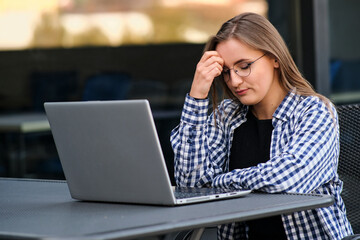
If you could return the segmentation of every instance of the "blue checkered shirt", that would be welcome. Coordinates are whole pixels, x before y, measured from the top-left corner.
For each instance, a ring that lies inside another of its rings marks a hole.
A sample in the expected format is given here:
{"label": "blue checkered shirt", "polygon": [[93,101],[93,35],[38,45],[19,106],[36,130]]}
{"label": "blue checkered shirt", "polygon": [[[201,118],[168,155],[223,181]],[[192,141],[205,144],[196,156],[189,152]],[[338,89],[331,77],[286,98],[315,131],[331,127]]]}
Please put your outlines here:
{"label": "blue checkered shirt", "polygon": [[[234,130],[246,121],[248,107],[226,98],[220,105],[217,113],[208,115],[209,99],[197,100],[187,95],[185,101],[180,123],[172,132],[171,141],[175,158],[175,178],[178,185],[183,186],[201,187],[206,186],[243,188],[263,191],[269,193],[311,193],[332,195],[335,201],[333,205],[328,207],[298,212],[282,216],[283,225],[288,239],[340,239],[352,233],[352,229],[347,219],[344,203],[340,195],[342,188],[342,182],[338,177],[337,171],[339,152],[339,137],[338,118],[335,108],[332,114],[319,98],[312,96],[308,97],[300,96],[290,91],[284,99],[273,115],[272,122],[274,128],[272,135],[269,160],[256,166],[243,169],[236,169],[229,172],[229,159]],[[218,239],[247,239],[247,228],[246,223],[232,223],[218,227]]]}

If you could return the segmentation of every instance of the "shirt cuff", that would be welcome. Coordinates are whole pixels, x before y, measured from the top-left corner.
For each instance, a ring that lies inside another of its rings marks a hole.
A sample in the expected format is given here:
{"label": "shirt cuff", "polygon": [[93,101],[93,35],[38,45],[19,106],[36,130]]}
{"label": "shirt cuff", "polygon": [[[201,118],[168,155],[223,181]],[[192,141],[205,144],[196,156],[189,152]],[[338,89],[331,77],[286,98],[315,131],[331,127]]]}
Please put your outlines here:
{"label": "shirt cuff", "polygon": [[213,179],[212,186],[212,187],[217,188],[228,188],[229,186],[230,178],[229,174],[225,173],[226,174],[221,174],[217,176]]}
{"label": "shirt cuff", "polygon": [[186,96],[184,105],[182,113],[181,120],[182,121],[186,123],[196,125],[205,123],[207,119],[208,110],[209,100],[208,98],[204,99],[196,99],[187,94]]}

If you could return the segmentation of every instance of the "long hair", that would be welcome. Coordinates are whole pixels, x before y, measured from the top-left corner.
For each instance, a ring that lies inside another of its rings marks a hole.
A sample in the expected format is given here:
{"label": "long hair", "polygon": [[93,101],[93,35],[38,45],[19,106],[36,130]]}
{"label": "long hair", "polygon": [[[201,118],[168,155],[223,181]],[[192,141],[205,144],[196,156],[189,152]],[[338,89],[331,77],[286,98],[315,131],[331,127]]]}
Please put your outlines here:
{"label": "long hair", "polygon": [[[216,35],[211,37],[205,47],[204,51],[215,50],[218,44],[231,38],[237,39],[255,49],[262,51],[268,55],[273,57],[278,61],[279,65],[278,69],[280,84],[286,91],[295,90],[297,94],[304,96],[317,96],[328,106],[331,112],[329,100],[322,95],[317,93],[306,79],[302,75],[298,69],[282,37],[273,25],[263,16],[253,13],[242,13],[224,23]],[[216,82],[214,80],[211,92],[214,112],[217,108],[217,104],[218,100],[216,86]],[[226,96],[236,101],[239,101],[232,93],[224,82],[225,81],[220,81]]]}

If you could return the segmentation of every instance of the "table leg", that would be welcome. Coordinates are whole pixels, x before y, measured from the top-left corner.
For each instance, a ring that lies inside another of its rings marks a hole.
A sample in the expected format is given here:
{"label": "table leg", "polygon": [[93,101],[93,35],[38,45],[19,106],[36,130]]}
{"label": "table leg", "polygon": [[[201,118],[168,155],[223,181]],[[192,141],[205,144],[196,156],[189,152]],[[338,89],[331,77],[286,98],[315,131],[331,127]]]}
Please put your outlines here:
{"label": "table leg", "polygon": [[190,240],[200,240],[203,233],[205,229],[206,228],[197,228],[199,229],[194,229],[192,234],[191,235]]}
{"label": "table leg", "polygon": [[20,177],[24,177],[26,173],[26,151],[25,138],[24,134],[19,133],[19,137],[18,162],[18,173]]}
{"label": "table leg", "polygon": [[6,140],[6,144],[5,148],[7,153],[8,169],[8,177],[13,177],[11,178],[20,177],[20,178],[25,176],[26,171],[26,153],[25,138],[24,134],[20,133],[19,133],[15,135],[9,134],[5,136]]}

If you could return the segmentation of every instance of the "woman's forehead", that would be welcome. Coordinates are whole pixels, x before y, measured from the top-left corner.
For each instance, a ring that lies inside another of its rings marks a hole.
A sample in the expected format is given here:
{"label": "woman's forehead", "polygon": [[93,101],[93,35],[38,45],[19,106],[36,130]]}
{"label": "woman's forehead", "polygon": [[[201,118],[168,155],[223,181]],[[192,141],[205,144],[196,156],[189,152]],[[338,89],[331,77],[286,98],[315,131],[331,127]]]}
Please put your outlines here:
{"label": "woman's forehead", "polygon": [[225,41],[218,43],[215,49],[224,60],[226,66],[232,65],[234,63],[243,60],[248,60],[252,59],[258,55],[260,51],[253,48],[237,39],[233,38],[232,38]]}

